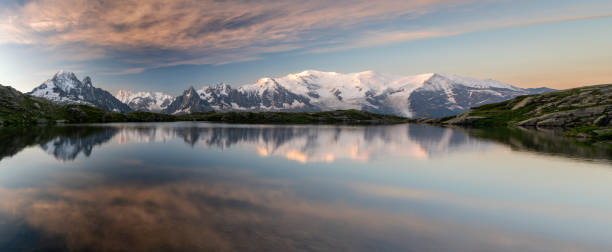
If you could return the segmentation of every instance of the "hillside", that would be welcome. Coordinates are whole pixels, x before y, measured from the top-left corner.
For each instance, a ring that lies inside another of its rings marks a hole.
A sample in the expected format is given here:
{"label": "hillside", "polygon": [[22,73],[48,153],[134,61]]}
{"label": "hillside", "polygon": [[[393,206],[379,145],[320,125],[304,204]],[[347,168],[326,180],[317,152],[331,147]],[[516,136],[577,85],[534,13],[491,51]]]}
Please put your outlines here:
{"label": "hillside", "polygon": [[352,110],[336,110],[338,111],[314,112],[228,112],[222,113],[212,112],[196,113],[177,116],[177,120],[184,121],[207,121],[214,122],[237,123],[272,124],[383,124],[404,123],[409,119],[390,115],[386,115],[376,114],[364,111]]}
{"label": "hillside", "polygon": [[0,125],[29,125],[42,124],[65,123],[88,123],[111,122],[118,122],[165,121],[170,121],[174,120],[174,116],[145,112],[133,112],[124,114],[116,112],[107,112],[101,109],[87,105],[77,104],[73,104],[59,105],[47,99],[24,94],[11,87],[0,85]]}
{"label": "hillside", "polygon": [[612,84],[576,88],[567,90],[535,95],[521,96],[507,101],[485,105],[471,109],[470,111],[459,116],[437,120],[423,120],[423,122],[462,125],[478,127],[505,126],[509,125],[527,127],[549,128],[553,127],[563,129],[567,135],[604,140],[612,139]]}

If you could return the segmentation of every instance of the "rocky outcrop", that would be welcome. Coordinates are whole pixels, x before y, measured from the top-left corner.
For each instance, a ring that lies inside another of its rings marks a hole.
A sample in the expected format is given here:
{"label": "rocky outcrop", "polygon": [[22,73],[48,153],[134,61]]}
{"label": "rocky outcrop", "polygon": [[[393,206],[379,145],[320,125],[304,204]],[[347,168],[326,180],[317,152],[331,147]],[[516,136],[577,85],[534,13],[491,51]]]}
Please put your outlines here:
{"label": "rocky outcrop", "polygon": [[537,117],[529,119],[516,123],[516,125],[521,126],[553,127],[572,127],[588,125],[605,126],[610,126],[610,118],[612,115],[612,105],[604,105],[602,106],[598,106],[571,110],[547,114]]}
{"label": "rocky outcrop", "polygon": [[510,125],[530,127],[554,127],[573,128],[585,126],[612,127],[612,84],[590,86],[543,94],[523,96],[503,102],[481,106],[473,109],[466,113],[446,120],[441,123],[464,125],[472,125],[479,120],[486,119],[486,123],[476,123],[491,126],[501,126]]}
{"label": "rocky outcrop", "polygon": [[479,120],[483,119],[486,117],[478,116],[470,116],[469,113],[466,113],[459,116],[453,118],[449,120],[443,122],[443,124],[458,125],[471,125],[475,122]]}

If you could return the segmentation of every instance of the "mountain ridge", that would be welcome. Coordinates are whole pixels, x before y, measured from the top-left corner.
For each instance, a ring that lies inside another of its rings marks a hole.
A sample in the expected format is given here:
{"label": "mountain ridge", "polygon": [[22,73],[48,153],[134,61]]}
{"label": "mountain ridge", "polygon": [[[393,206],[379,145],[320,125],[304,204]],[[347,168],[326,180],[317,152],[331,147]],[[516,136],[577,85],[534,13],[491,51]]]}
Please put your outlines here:
{"label": "mountain ridge", "polygon": [[80,82],[74,73],[61,71],[29,93],[33,95],[46,98],[60,104],[83,104],[95,106],[108,111],[125,112],[134,111],[157,112],[172,114],[183,114],[212,111],[229,112],[313,112],[343,110],[361,110],[381,114],[388,114],[405,117],[429,117],[438,118],[460,114],[472,107],[507,100],[518,96],[553,91],[547,88],[524,89],[491,79],[477,79],[450,74],[430,73],[406,76],[366,71],[346,74],[313,70],[307,70],[275,78],[265,77],[254,83],[234,88],[227,84],[208,85],[198,89],[191,87],[176,97],[160,92],[138,92],[119,90],[114,97],[107,92],[92,85],[91,78],[86,77]]}
{"label": "mountain ridge", "polygon": [[119,90],[115,95],[116,98],[125,104],[129,106],[133,111],[138,111],[160,112],[163,110],[174,101],[175,97],[172,96],[163,92],[145,92],[143,91],[137,92],[129,90]]}
{"label": "mountain ridge", "polygon": [[[506,100],[517,96],[552,91],[548,88],[528,89],[519,88],[508,84],[490,79],[478,79],[449,74],[432,73],[408,76],[385,74],[369,71],[348,74],[308,70],[276,78],[261,78],[255,83],[235,88],[223,83],[197,89],[203,104],[195,109],[202,111],[210,110],[221,111],[283,111],[288,112],[303,111],[307,112],[354,109],[383,114],[391,114],[406,117],[443,117],[463,113],[473,106]],[[188,109],[183,108],[179,111],[166,110],[167,113],[189,113]]]}

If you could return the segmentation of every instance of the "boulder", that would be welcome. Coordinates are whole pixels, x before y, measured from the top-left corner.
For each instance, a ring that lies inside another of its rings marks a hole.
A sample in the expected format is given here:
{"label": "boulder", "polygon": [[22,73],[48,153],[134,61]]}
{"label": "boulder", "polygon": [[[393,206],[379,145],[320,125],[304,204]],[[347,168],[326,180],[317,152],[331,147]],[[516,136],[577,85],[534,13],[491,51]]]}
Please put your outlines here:
{"label": "boulder", "polygon": [[539,118],[531,118],[517,123],[516,125],[519,126],[536,126],[539,120]]}
{"label": "boulder", "polygon": [[552,118],[551,118],[540,121],[537,122],[536,126],[541,127],[560,127],[565,126],[568,120],[566,118],[562,117],[554,117]]}
{"label": "boulder", "polygon": [[606,126],[610,125],[611,118],[606,115],[601,115],[603,116],[600,116],[593,121],[593,124],[597,126]]}
{"label": "boulder", "polygon": [[577,135],[576,133],[576,138],[591,138],[591,136],[585,133],[578,133]]}
{"label": "boulder", "polygon": [[599,135],[607,134],[612,133],[612,129],[601,129],[599,130],[594,130],[593,132]]}
{"label": "boulder", "polygon": [[461,125],[470,125],[477,121],[485,118],[486,117],[476,116],[471,116],[463,115],[465,116],[461,116],[453,118],[447,121],[443,122],[444,124]]}
{"label": "boulder", "polygon": [[532,103],[533,97],[529,96],[531,97],[527,97],[522,100],[510,109],[514,111]]}

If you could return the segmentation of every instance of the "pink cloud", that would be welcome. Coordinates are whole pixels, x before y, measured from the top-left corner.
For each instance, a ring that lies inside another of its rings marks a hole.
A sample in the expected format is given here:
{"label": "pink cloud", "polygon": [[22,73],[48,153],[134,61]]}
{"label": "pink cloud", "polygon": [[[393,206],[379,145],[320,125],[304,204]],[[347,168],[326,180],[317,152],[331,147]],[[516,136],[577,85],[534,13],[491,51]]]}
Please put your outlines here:
{"label": "pink cloud", "polygon": [[190,51],[204,56],[200,59],[179,59],[166,64],[184,61],[203,64],[210,63],[216,64],[237,61],[241,57],[253,59],[259,54],[293,50],[316,44],[321,32],[332,30],[348,30],[361,24],[405,16],[418,17],[437,9],[464,4],[473,0],[452,1],[448,0],[377,1],[266,1],[214,1],[178,0],[174,1],[152,0],[99,1],[69,0],[56,1],[46,0],[35,0],[5,12],[10,18],[0,22],[0,43],[25,43],[51,47],[72,46],[78,45],[87,48],[104,48],[108,50],[129,50],[137,48],[157,48],[162,50],[183,51]]}

